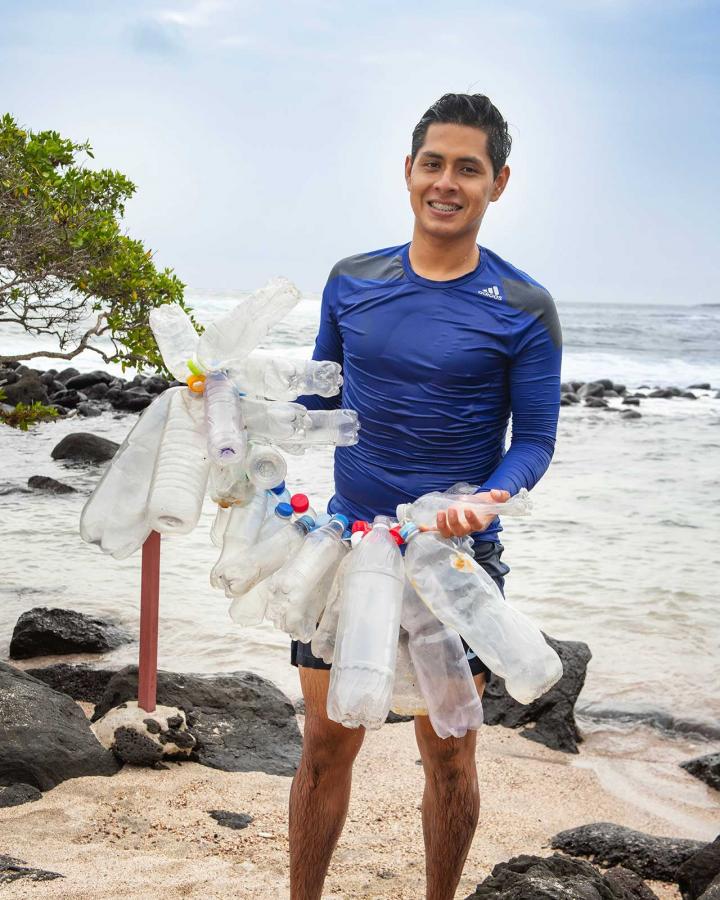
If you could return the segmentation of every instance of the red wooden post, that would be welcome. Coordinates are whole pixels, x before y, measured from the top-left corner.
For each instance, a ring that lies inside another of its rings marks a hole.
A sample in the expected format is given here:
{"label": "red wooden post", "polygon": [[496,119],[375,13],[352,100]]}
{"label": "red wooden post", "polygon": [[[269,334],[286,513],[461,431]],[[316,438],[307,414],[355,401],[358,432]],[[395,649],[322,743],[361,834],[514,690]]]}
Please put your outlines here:
{"label": "red wooden post", "polygon": [[142,550],[140,636],[138,686],[138,702],[140,707],[147,712],[154,712],[156,705],[159,601],[160,559],[160,533],[152,531],[144,543]]}

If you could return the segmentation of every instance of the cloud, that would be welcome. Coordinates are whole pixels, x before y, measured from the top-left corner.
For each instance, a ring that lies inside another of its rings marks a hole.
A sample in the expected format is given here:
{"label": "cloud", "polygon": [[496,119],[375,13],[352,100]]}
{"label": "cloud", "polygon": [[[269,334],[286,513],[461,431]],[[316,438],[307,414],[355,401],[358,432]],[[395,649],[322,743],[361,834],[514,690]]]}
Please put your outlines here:
{"label": "cloud", "polygon": [[190,29],[205,27],[211,24],[218,14],[232,9],[237,6],[229,0],[192,0],[180,9],[168,9],[158,12],[156,17],[159,22]]}

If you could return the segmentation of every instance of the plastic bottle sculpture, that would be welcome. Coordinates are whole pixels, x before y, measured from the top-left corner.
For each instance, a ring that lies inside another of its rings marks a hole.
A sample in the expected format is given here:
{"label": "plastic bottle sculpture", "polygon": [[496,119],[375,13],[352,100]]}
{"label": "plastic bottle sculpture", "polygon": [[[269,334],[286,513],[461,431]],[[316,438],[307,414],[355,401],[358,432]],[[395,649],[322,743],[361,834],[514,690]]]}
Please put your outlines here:
{"label": "plastic bottle sculpture", "polygon": [[346,568],[353,556],[351,552],[344,556],[335,572],[326,601],[326,605],[319,622],[318,626],[311,639],[311,648],[314,655],[323,659],[326,663],[331,664],[333,659],[343,595],[342,590]]}
{"label": "plastic bottle sculpture", "polygon": [[408,648],[408,633],[401,627],[399,636],[394,683],[391,702],[391,710],[399,715],[427,715],[428,711],[426,703],[419,686],[417,677]]}
{"label": "plastic bottle sculpture", "polygon": [[260,351],[255,351],[243,361],[233,366],[230,374],[239,391],[247,395],[281,401],[294,401],[298,396],[311,394],[326,397],[334,396],[338,393],[342,384],[341,368],[339,364],[329,361],[298,360],[279,358]]}
{"label": "plastic bottle sculpture", "polygon": [[255,494],[245,507],[233,506],[223,534],[222,552],[211,573],[211,584],[215,587],[223,587],[226,583],[224,576],[226,569],[230,566],[255,543],[267,513],[268,497],[265,490],[256,490]]}
{"label": "plastic bottle sculpture", "polygon": [[272,595],[266,615],[277,628],[286,632],[294,639],[306,642],[311,639],[326,602],[327,594],[317,589],[319,584],[329,570],[334,569],[339,563],[345,549],[342,543],[342,537],[348,523],[344,516],[334,516],[328,524],[309,533],[297,553],[286,562],[272,577],[271,589]]}
{"label": "plastic bottle sculpture", "polygon": [[352,552],[344,577],[343,594],[327,705],[328,717],[347,727],[379,728],[386,719],[391,704],[402,604],[404,575],[402,558],[398,547],[389,530],[389,522],[383,517],[376,517],[372,530]]}
{"label": "plastic bottle sculpture", "polygon": [[[464,504],[476,507],[478,514],[490,514],[508,516],[523,516],[529,514],[532,508],[532,503],[527,490],[523,488],[506,502],[499,503],[478,498],[476,494],[450,493],[455,489],[451,488],[448,492],[432,492],[422,496],[412,504],[402,504],[397,507],[396,514],[399,522],[403,523],[409,521],[421,528],[434,528],[436,521],[437,513],[453,507],[461,508]],[[460,487],[473,487],[470,485],[460,485]]]}
{"label": "plastic bottle sculpture", "polygon": [[548,645],[539,629],[525,616],[505,601],[493,580],[472,558],[432,532],[420,532],[413,523],[403,526],[402,533],[408,544],[405,556],[405,566],[408,579],[421,598],[438,619],[462,635],[474,652],[485,661],[492,671],[505,679],[507,690],[519,703],[528,704],[548,690],[562,675],[562,664],[556,652]]}
{"label": "plastic bottle sculpture", "polygon": [[274,446],[251,443],[246,458],[246,470],[249,480],[259,489],[270,489],[284,480],[287,473],[287,464],[284,458]]}
{"label": "plastic bottle sculpture", "polygon": [[420,599],[411,584],[406,580],[404,587],[402,625],[409,635],[408,648],[420,689],[424,698],[432,725],[439,737],[463,737],[470,729],[477,729],[483,724],[483,710],[460,637],[457,632],[442,623]]}
{"label": "plastic bottle sculpture", "polygon": [[241,409],[241,401],[233,384],[224,372],[212,372],[207,374],[204,383],[205,417],[208,439],[208,450],[211,461],[220,467],[231,463],[242,463],[245,456],[247,445],[247,434],[245,430]]}
{"label": "plastic bottle sculpture", "polygon": [[306,418],[309,422],[306,426],[303,434],[292,438],[277,441],[278,445],[290,452],[302,454],[307,446],[330,444],[337,446],[348,446],[357,443],[360,429],[357,413],[353,410],[345,409],[336,410],[306,410]]}

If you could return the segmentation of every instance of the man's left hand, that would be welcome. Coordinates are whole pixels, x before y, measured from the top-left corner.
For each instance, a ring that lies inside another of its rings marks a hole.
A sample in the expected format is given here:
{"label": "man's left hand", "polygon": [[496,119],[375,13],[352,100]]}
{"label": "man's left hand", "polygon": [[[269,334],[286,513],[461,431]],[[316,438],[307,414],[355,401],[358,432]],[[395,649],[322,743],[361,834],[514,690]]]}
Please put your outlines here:
{"label": "man's left hand", "polygon": [[[470,504],[458,505],[446,511],[442,511],[437,514],[437,531],[445,538],[465,536],[474,532],[482,532],[489,526],[496,517],[497,513],[482,515],[482,502]],[[493,489],[488,492],[484,492],[474,495],[479,501],[506,502],[510,496],[509,491]]]}

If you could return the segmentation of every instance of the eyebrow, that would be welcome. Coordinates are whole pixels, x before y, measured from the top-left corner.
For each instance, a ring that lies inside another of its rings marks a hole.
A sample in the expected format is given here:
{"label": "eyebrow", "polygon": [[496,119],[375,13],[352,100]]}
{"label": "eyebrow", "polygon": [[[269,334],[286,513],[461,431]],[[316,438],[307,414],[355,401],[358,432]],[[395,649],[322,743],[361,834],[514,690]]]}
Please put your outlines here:
{"label": "eyebrow", "polygon": [[[480,158],[473,156],[458,157],[458,162],[468,162],[480,166],[484,166],[483,162]],[[440,153],[432,151],[424,151],[419,155],[424,158],[429,158],[441,160],[444,160],[444,155]]]}

